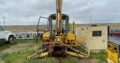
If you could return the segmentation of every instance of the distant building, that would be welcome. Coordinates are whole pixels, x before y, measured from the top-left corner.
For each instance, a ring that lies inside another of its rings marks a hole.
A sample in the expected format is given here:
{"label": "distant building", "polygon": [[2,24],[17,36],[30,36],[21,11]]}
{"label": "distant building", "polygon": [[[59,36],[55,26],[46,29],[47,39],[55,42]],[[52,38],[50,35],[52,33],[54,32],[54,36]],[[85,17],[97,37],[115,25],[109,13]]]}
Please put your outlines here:
{"label": "distant building", "polygon": [[108,37],[108,26],[82,26],[80,27],[76,27],[76,35],[83,37],[84,41],[84,45],[87,47],[87,51],[94,51],[107,50],[107,43],[108,39],[107,41]]}

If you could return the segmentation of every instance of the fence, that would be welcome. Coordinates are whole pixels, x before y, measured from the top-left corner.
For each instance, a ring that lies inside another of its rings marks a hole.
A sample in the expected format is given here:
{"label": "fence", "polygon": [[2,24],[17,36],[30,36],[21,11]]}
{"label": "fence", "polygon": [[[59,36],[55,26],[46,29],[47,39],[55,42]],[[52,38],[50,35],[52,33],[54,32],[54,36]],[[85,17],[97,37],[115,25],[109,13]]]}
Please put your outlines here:
{"label": "fence", "polygon": [[36,36],[40,36],[43,32],[39,32],[37,35],[37,32],[15,32],[14,35],[16,39],[33,39],[38,37]]}

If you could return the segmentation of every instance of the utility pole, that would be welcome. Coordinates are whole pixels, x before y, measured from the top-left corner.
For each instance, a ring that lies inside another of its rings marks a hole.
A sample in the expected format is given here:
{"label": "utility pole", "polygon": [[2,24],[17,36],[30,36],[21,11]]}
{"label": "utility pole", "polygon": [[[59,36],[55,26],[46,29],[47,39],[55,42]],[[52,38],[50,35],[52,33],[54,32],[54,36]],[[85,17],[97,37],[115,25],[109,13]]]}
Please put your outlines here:
{"label": "utility pole", "polygon": [[3,16],[2,19],[3,19],[4,25],[3,25],[5,29],[5,21],[6,17]]}

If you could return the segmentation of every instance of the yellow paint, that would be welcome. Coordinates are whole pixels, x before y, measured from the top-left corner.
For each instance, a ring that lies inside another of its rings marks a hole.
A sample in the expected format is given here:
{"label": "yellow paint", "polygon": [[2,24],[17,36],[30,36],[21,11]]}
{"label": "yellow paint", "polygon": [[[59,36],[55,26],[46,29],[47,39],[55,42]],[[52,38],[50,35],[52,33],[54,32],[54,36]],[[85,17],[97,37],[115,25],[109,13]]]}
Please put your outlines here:
{"label": "yellow paint", "polygon": [[50,36],[50,34],[51,33],[47,32],[43,34],[43,39],[45,40],[49,40]]}
{"label": "yellow paint", "polygon": [[108,49],[108,59],[112,61],[114,62],[112,63],[119,63],[118,60],[118,49],[116,44],[110,43]]}
{"label": "yellow paint", "polygon": [[48,56],[48,52],[43,52],[45,53],[42,53],[38,56],[40,57],[44,57]]}
{"label": "yellow paint", "polygon": [[28,60],[32,59],[41,58],[48,56],[48,52],[43,52],[45,53],[41,53],[33,56],[28,56],[27,58]]}
{"label": "yellow paint", "polygon": [[67,40],[72,41],[76,40],[75,39],[75,35],[73,33],[69,32],[67,34]]}

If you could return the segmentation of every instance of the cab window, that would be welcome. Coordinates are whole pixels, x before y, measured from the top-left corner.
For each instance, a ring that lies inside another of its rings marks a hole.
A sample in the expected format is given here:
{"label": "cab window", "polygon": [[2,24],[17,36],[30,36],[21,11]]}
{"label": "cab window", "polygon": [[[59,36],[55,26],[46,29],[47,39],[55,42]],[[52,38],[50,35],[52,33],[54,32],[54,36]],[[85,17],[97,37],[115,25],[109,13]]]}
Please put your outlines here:
{"label": "cab window", "polygon": [[0,26],[0,31],[4,31],[4,30],[3,26]]}

